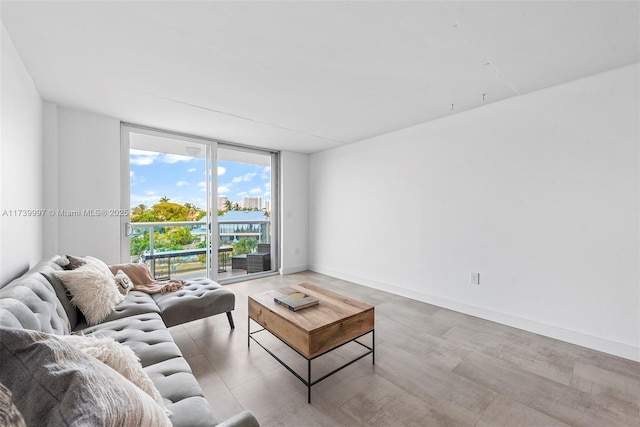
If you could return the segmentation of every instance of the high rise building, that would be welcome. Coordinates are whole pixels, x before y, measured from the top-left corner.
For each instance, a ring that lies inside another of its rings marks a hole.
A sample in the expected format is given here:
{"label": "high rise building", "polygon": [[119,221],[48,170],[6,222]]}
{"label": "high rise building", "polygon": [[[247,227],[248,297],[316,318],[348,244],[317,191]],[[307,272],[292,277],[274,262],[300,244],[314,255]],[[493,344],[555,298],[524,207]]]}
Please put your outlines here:
{"label": "high rise building", "polygon": [[228,201],[229,200],[227,196],[218,196],[218,210],[225,210],[226,208],[226,204]]}
{"label": "high rise building", "polygon": [[244,208],[248,208],[255,209],[253,208],[261,209],[262,201],[262,197],[244,196],[243,199],[242,205]]}
{"label": "high rise building", "polygon": [[266,200],[265,199],[264,206],[265,211],[270,212],[271,210],[271,202],[270,200]]}

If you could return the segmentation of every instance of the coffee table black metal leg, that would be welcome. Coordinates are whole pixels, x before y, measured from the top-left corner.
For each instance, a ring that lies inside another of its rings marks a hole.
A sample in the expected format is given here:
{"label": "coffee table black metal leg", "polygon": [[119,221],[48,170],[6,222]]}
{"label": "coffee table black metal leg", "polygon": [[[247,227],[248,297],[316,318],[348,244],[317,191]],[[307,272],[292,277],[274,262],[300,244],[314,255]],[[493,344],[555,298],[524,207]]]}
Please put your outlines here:
{"label": "coffee table black metal leg", "polygon": [[370,332],[372,332],[372,360],[374,366],[375,364],[375,329],[374,329]]}
{"label": "coffee table black metal leg", "polygon": [[311,401],[311,359],[308,359],[308,378],[307,382],[308,394],[308,402],[310,405]]}
{"label": "coffee table black metal leg", "polygon": [[[300,374],[295,371],[275,354],[268,349],[255,338],[251,335],[267,330],[266,328],[260,329],[253,332],[250,331],[251,318],[249,316],[248,323],[248,347],[250,347],[250,340],[252,339],[261,347],[274,358],[290,372],[300,380],[303,384],[307,386],[308,402],[310,405],[311,401],[311,387],[327,378],[337,372],[356,362],[367,355],[372,354],[373,363],[375,366],[375,356],[374,352],[375,338],[375,332],[372,330],[361,335],[332,349],[326,351],[311,358],[307,357],[292,347],[285,341],[274,335],[275,337],[280,339],[285,344],[295,351],[307,360],[308,364],[307,371],[307,377],[306,379]],[[337,368],[312,382],[311,379],[311,362],[310,361],[351,342],[356,343],[369,350],[345,364]],[[358,341],[358,338],[369,333],[372,333],[372,346],[370,347]]]}

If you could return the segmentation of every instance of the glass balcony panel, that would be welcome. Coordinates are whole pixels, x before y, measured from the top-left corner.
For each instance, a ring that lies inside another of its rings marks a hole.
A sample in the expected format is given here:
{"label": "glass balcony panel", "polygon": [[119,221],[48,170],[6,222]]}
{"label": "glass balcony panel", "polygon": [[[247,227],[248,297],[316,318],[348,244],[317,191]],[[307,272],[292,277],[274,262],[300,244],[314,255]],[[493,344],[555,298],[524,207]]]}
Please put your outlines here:
{"label": "glass balcony panel", "polygon": [[[206,276],[206,258],[207,254],[206,243],[206,221],[192,221],[182,223],[168,222],[132,223],[133,231],[130,238],[131,254],[131,263],[145,263],[150,269],[152,274],[157,280],[174,279],[187,280]],[[265,248],[264,244],[269,244],[270,219],[263,220],[227,221],[219,220],[218,227],[220,244],[217,250],[218,279],[248,274],[247,267],[241,261],[247,254],[256,253],[259,247]]]}

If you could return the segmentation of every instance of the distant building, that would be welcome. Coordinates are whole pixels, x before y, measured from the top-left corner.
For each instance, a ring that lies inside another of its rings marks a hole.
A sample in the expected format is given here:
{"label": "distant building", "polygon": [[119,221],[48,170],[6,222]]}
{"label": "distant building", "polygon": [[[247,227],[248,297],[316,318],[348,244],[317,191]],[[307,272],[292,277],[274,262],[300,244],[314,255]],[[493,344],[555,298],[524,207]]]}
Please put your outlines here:
{"label": "distant building", "polygon": [[265,211],[270,212],[271,210],[271,202],[270,200],[266,200],[265,199],[264,206]]}
{"label": "distant building", "polygon": [[262,205],[262,198],[258,197],[244,196],[243,198],[242,207],[244,208],[257,209],[261,209]]}
{"label": "distant building", "polygon": [[218,196],[218,210],[224,210],[226,209],[226,205],[228,201],[229,200],[227,196]]}
{"label": "distant building", "polygon": [[220,242],[222,244],[231,244],[243,239],[251,239],[261,243],[265,243],[269,242],[269,219],[264,216],[264,212],[260,211],[230,211],[218,217]]}

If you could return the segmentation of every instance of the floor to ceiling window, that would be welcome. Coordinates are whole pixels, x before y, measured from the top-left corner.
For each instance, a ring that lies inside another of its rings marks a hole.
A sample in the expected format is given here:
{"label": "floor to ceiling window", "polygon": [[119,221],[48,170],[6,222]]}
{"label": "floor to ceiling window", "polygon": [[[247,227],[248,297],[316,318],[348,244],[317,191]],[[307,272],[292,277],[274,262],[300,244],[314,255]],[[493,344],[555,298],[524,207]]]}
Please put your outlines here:
{"label": "floor to ceiling window", "polygon": [[240,280],[277,271],[277,214],[277,153],[237,146],[203,138],[175,134],[129,125],[122,125],[122,139],[123,207],[130,208],[130,217],[124,218],[122,226],[124,236],[121,247],[123,261],[146,263],[156,279],[209,277],[222,283]]}

